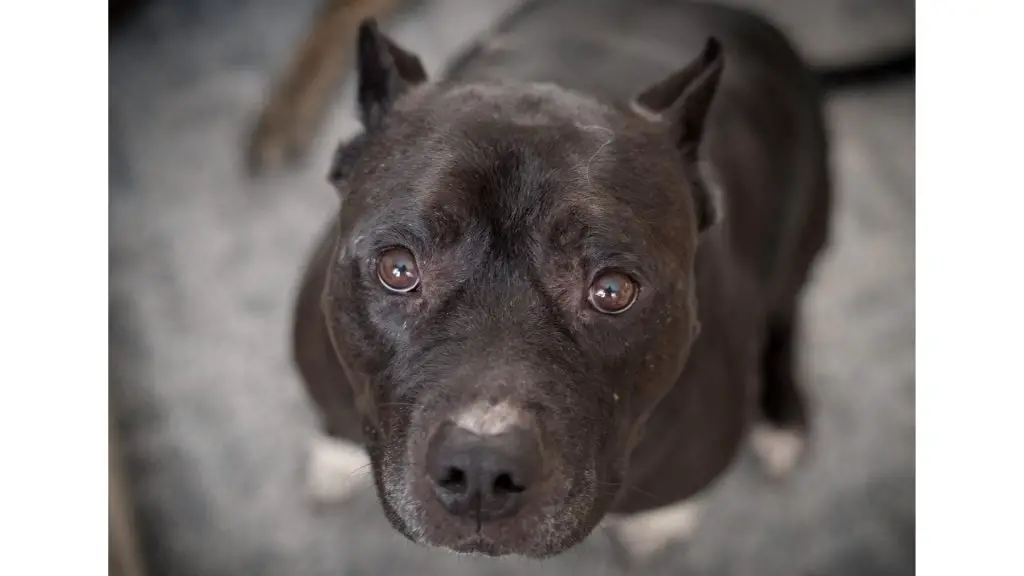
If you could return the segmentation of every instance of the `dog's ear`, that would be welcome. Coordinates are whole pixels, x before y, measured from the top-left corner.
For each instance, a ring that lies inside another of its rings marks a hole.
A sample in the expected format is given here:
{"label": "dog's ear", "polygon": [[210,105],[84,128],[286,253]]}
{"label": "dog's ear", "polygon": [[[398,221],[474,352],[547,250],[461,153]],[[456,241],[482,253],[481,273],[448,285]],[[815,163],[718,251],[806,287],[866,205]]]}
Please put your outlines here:
{"label": "dog's ear", "polygon": [[668,122],[671,134],[678,147],[685,152],[695,151],[703,136],[704,122],[717,88],[724,66],[724,59],[720,43],[712,37],[707,40],[701,53],[685,67],[659,82],[647,88],[636,97],[635,104],[643,110],[654,114]]}
{"label": "dog's ear", "polygon": [[396,100],[408,89],[427,80],[427,76],[420,60],[417,56],[401,48],[379,30],[375,20],[371,18],[363,21],[359,28],[357,52],[358,87],[358,99],[363,125],[369,131],[375,129]]}
{"label": "dog's ear", "polygon": [[344,197],[344,182],[367,144],[366,132],[371,132],[377,128],[395,101],[408,89],[427,80],[427,76],[421,62],[417,56],[401,48],[379,30],[375,19],[369,18],[361,23],[358,33],[357,46],[358,102],[361,120],[366,131],[349,140],[339,143],[334,154],[327,179]]}
{"label": "dog's ear", "polygon": [[[672,140],[688,162],[699,163],[698,152],[703,136],[705,121],[719,83],[724,67],[724,57],[721,46],[717,39],[709,37],[699,55],[685,67],[641,92],[633,101],[633,105],[643,117],[666,123]],[[703,231],[717,221],[719,211],[716,200],[704,182],[696,182],[694,188],[694,196],[699,230]]]}

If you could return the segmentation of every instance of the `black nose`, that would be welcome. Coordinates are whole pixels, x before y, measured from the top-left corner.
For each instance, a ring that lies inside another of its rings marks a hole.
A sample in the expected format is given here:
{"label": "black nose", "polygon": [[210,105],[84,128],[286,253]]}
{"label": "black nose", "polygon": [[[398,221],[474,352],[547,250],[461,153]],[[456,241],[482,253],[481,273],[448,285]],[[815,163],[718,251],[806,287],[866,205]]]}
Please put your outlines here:
{"label": "black nose", "polygon": [[494,435],[479,435],[448,422],[436,432],[429,445],[427,456],[427,472],[440,501],[448,511],[455,515],[476,517],[480,522],[513,516],[519,511],[525,495],[540,473],[541,461],[539,446],[534,434],[529,429],[517,428]]}

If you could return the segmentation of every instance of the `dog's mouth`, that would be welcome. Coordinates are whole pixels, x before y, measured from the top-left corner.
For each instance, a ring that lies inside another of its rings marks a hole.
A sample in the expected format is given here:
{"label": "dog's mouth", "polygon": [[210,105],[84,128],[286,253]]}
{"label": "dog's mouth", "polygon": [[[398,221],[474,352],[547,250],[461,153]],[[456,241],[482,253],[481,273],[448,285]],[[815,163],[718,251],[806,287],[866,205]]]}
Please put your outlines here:
{"label": "dog's mouth", "polygon": [[531,558],[544,558],[559,554],[585,539],[596,526],[601,516],[600,507],[589,490],[584,494],[569,494],[556,489],[536,495],[537,501],[513,516],[499,519],[486,519],[476,515],[458,516],[438,505],[436,500],[420,500],[411,516],[405,515],[407,535],[421,545],[446,549],[457,553],[496,557],[507,556],[519,556]]}
{"label": "dog's mouth", "polygon": [[[449,550],[457,553],[496,557],[513,556],[544,558],[562,553],[585,539],[597,526],[614,497],[614,491],[603,487],[616,485],[607,478],[599,479],[592,462],[576,466],[560,462],[530,484],[520,483],[516,477],[508,478],[500,474],[492,488],[506,491],[495,506],[483,503],[479,494],[472,496],[465,507],[454,503],[417,458],[402,458],[396,451],[374,463],[381,468],[379,491],[393,525],[409,539],[421,545]],[[450,476],[456,490],[473,490],[473,483],[463,474],[454,474]]]}
{"label": "dog's mouth", "polygon": [[416,544],[460,553],[495,557],[512,555],[533,558],[549,557],[563,552],[586,538],[597,525],[609,503],[600,487],[613,484],[603,477],[600,482],[591,461],[571,465],[561,458],[545,466],[540,475],[533,478],[522,476],[522,470],[512,467],[509,474],[500,470],[489,482],[483,480],[492,464],[503,464],[495,454],[483,453],[482,468],[474,469],[473,452],[480,453],[481,446],[470,443],[471,453],[460,452],[461,438],[450,441],[447,446],[452,453],[433,458],[454,469],[430,470],[425,443],[408,437],[382,443],[370,453],[378,495],[392,526]]}
{"label": "dog's mouth", "polygon": [[510,549],[506,546],[488,537],[478,533],[478,534],[465,538],[450,545],[446,546],[450,551],[462,554],[493,557],[500,557],[515,554],[515,551]]}

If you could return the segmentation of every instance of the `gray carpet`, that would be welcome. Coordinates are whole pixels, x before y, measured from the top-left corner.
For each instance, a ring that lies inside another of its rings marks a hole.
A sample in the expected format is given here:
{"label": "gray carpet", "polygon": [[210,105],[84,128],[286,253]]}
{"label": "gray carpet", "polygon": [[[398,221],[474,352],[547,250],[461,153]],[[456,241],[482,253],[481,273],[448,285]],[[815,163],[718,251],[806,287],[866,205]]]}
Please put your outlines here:
{"label": "gray carpet", "polygon": [[[343,506],[317,512],[310,507],[302,488],[306,441],[313,432],[312,414],[288,359],[288,322],[300,267],[336,201],[323,176],[334,141],[355,131],[351,84],[342,92],[305,167],[255,182],[243,176],[241,143],[269,81],[284,66],[317,5],[317,0],[156,0],[110,43],[110,221],[111,389],[120,406],[142,518],[144,543],[157,575],[243,576],[395,574],[615,574],[611,551],[599,534],[568,554],[545,563],[472,559],[419,549],[392,533],[369,490]],[[828,107],[835,135],[839,184],[834,245],[817,273],[807,307],[803,369],[816,414],[815,448],[805,466],[792,479],[775,485],[764,480],[746,453],[712,493],[704,524],[694,540],[656,558],[645,574],[828,576],[900,575],[914,572],[914,85],[912,81],[833,96]],[[772,17],[794,35],[811,60],[823,63],[855,59],[913,37],[913,3],[876,0],[729,0],[738,5],[769,6]],[[386,26],[400,41],[419,52],[432,73],[442,68],[446,59],[515,3],[511,0],[436,0],[400,16]]]}

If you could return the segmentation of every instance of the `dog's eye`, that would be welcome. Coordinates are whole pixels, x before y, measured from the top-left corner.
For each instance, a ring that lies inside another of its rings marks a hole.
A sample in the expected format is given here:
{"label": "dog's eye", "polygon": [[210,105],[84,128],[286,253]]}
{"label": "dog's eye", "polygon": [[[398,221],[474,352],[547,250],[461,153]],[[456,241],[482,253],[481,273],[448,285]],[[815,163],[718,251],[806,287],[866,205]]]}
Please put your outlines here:
{"label": "dog's eye", "polygon": [[388,290],[398,293],[407,293],[413,291],[420,283],[419,271],[414,256],[407,248],[391,248],[381,252],[377,265],[377,272],[379,280]]}
{"label": "dog's eye", "polygon": [[634,280],[625,274],[617,272],[607,272],[599,275],[589,287],[589,303],[598,311],[605,314],[618,314],[624,312],[630,308],[636,300],[639,291],[638,286]]}

